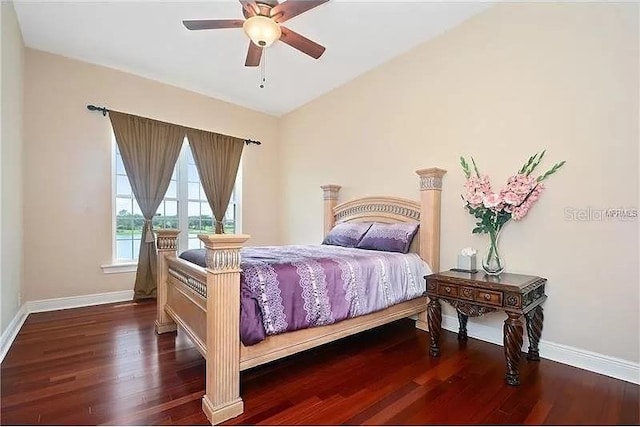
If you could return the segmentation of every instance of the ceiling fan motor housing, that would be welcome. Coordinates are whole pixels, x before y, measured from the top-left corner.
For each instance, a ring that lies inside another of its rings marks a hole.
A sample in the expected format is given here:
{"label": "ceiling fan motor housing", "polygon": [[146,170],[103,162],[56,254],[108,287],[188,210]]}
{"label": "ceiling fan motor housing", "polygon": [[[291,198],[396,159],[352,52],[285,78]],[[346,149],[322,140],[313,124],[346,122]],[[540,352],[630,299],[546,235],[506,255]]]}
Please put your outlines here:
{"label": "ceiling fan motor housing", "polygon": [[259,15],[252,16],[244,22],[243,27],[244,31],[254,44],[260,47],[269,47],[274,42],[279,39],[282,33],[279,25],[272,19],[268,17]]}

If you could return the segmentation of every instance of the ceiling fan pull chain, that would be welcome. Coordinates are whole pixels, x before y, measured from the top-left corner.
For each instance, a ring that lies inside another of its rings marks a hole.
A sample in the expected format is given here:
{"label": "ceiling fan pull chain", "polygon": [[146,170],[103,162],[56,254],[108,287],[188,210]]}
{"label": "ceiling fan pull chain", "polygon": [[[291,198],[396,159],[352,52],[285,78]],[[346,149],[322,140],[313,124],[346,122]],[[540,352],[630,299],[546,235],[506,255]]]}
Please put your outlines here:
{"label": "ceiling fan pull chain", "polygon": [[260,81],[259,86],[262,90],[265,86],[266,82],[266,65],[267,49],[263,49],[263,54],[260,69],[261,69],[260,74]]}

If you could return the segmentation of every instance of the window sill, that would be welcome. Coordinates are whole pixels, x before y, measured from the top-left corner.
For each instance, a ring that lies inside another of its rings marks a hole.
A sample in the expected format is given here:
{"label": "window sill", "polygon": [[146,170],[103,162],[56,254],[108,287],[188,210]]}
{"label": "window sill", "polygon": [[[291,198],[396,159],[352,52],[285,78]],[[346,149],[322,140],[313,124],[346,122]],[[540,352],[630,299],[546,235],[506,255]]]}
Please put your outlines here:
{"label": "window sill", "polygon": [[116,263],[100,265],[104,274],[110,274],[129,273],[137,271],[137,262],[124,262],[120,263]]}

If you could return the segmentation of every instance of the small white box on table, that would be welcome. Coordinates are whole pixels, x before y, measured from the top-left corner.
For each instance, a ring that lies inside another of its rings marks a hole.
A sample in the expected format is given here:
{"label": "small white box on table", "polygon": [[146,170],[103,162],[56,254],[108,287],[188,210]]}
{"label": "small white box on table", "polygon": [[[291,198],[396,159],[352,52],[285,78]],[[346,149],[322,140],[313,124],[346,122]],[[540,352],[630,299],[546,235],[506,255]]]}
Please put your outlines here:
{"label": "small white box on table", "polygon": [[457,269],[461,270],[472,271],[477,271],[477,267],[476,258],[477,251],[472,248],[464,248],[458,256]]}

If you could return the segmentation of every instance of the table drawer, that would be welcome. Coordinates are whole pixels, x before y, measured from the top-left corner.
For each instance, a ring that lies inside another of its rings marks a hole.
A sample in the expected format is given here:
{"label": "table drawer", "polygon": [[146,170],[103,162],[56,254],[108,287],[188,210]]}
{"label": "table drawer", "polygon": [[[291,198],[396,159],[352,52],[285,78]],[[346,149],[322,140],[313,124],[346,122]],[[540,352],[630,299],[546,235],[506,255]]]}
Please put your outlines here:
{"label": "table drawer", "polygon": [[444,296],[457,297],[459,293],[459,289],[458,286],[449,284],[444,284],[440,283],[438,287],[438,295]]}
{"label": "table drawer", "polygon": [[495,291],[481,290],[477,291],[476,301],[486,304],[498,306],[502,306],[503,296],[502,292]]}
{"label": "table drawer", "polygon": [[461,299],[465,299],[473,301],[475,299],[476,291],[473,287],[462,286],[459,291],[459,296]]}

